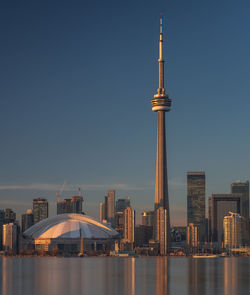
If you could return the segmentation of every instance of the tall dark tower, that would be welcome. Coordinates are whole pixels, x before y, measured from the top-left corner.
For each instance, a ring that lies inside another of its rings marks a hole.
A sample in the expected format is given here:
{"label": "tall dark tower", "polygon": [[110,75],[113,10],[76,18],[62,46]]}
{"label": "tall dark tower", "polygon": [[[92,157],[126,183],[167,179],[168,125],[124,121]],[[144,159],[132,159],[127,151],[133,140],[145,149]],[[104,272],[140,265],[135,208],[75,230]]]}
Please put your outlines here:
{"label": "tall dark tower", "polygon": [[[161,237],[161,233],[165,235],[166,237],[164,248],[167,249],[169,248],[170,240],[170,222],[169,205],[168,190],[167,167],[166,140],[165,123],[165,112],[170,112],[171,103],[171,99],[169,99],[164,87],[164,71],[163,48],[162,16],[160,19],[160,30],[159,53],[159,57],[158,61],[159,65],[159,87],[156,94],[152,100],[152,111],[157,112],[158,119],[157,136],[157,148],[156,171],[155,196],[155,216],[163,216],[163,218],[168,223],[162,227],[166,229],[167,233],[164,233],[164,230],[160,230],[160,224],[162,224],[163,220],[156,220],[155,224],[154,235],[156,240],[159,241],[163,240],[163,237]],[[157,209],[161,209],[164,214],[157,214]]]}

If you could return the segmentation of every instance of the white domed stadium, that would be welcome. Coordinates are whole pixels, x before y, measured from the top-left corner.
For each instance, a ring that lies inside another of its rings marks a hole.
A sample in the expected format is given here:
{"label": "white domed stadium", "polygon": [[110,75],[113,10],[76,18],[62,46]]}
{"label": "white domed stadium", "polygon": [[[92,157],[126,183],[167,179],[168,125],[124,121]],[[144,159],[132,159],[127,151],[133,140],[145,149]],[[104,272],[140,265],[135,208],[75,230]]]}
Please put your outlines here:
{"label": "white domed stadium", "polygon": [[23,235],[28,244],[32,243],[35,247],[36,250],[50,251],[56,248],[58,248],[60,252],[75,253],[99,250],[108,250],[112,248],[115,240],[119,238],[119,234],[112,228],[96,219],[86,215],[78,214],[73,214],[62,214],[47,218],[37,223],[25,231]]}

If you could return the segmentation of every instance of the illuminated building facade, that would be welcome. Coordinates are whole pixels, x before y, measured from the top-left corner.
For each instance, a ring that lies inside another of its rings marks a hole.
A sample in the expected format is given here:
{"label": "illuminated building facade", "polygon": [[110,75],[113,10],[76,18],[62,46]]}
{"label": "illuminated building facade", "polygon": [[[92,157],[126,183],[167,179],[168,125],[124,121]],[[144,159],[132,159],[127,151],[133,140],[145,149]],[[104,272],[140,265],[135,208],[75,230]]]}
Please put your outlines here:
{"label": "illuminated building facade", "polygon": [[229,211],[230,216],[226,216],[225,215],[223,224],[224,234],[224,247],[227,248],[239,248],[243,245],[244,231],[244,226],[245,222],[243,217],[236,213],[230,212]]}

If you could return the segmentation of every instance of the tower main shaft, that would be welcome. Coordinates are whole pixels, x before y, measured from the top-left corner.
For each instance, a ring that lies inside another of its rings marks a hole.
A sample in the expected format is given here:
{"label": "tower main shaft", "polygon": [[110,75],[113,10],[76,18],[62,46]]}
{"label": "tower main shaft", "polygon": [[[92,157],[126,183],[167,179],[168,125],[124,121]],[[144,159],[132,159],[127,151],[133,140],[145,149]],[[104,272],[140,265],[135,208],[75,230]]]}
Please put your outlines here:
{"label": "tower main shaft", "polygon": [[[164,83],[164,71],[163,48],[163,42],[162,21],[162,17],[160,20],[160,32],[159,53],[159,57],[158,61],[159,67],[159,87],[152,101],[152,110],[158,113],[157,115],[158,119],[157,134],[157,148],[156,171],[155,194],[155,218],[157,217],[155,224],[154,232],[155,240],[160,243],[160,251],[162,255],[166,255],[167,249],[169,248],[170,240],[170,218],[169,205],[168,190],[167,167],[166,140],[165,119],[165,112],[170,111],[171,104],[171,100],[165,92]],[[165,226],[160,226],[166,222]],[[161,247],[161,241],[164,244]],[[161,210],[158,213],[159,208]],[[162,220],[157,220],[160,218]]]}

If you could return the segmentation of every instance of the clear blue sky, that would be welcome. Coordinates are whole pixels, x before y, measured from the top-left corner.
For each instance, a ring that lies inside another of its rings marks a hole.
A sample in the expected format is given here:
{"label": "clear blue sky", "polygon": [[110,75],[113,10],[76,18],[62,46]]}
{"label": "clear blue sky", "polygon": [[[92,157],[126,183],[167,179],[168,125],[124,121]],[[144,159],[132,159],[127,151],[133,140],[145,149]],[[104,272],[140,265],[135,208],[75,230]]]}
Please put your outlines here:
{"label": "clear blue sky", "polygon": [[12,207],[19,215],[32,206],[32,199],[39,196],[48,198],[50,205],[50,215],[55,214],[56,192],[66,179],[67,183],[63,198],[69,197],[80,184],[84,194],[85,204],[84,210],[90,215],[98,216],[99,206],[107,189],[116,189],[118,197],[131,196],[138,215],[144,209],[153,208],[154,193],[157,115],[151,111],[150,100],[156,91],[158,82],[157,71],[159,28],[159,17],[162,12],[164,19],[164,56],[166,60],[167,91],[172,99],[172,111],[167,114],[167,141],[171,220],[171,224],[184,224],[186,216],[186,171],[202,170],[206,171],[207,197],[213,192],[228,192],[232,181],[240,179],[244,181],[250,178],[250,138],[249,134],[250,118],[249,113],[250,57],[249,19],[250,2],[246,0],[234,1],[202,1],[198,0],[152,1],[19,1],[3,0],[0,4],[0,127],[1,133],[0,156],[0,208]]}

